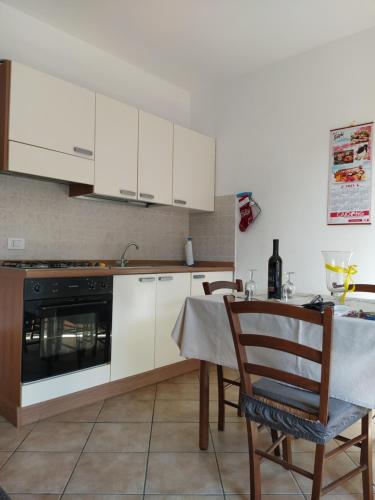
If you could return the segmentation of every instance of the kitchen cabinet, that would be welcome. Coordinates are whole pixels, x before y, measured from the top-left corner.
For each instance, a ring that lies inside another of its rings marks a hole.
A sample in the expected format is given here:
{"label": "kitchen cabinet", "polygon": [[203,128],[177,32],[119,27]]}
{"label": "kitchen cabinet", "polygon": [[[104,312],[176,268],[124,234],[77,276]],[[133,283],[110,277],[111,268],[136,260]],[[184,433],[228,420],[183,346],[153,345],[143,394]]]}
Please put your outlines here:
{"label": "kitchen cabinet", "polygon": [[[199,272],[191,274],[191,296],[204,295],[204,292],[202,284],[203,282],[226,281],[233,281],[233,272],[229,271],[223,271],[219,272]],[[221,291],[215,292],[216,293],[224,293]]]}
{"label": "kitchen cabinet", "polygon": [[113,197],[136,199],[137,195],[138,114],[138,109],[105,96],[96,93],[96,101],[95,162],[95,175],[94,194]]}
{"label": "kitchen cabinet", "polygon": [[154,369],[155,308],[156,300],[156,275],[150,274],[137,275],[115,276],[113,286],[112,344],[111,367],[111,380],[116,380]]}
{"label": "kitchen cabinet", "polygon": [[173,204],[178,206],[209,211],[214,211],[215,169],[215,139],[175,124],[174,129],[173,170]]}
{"label": "kitchen cabinet", "polygon": [[155,368],[181,361],[185,359],[180,356],[178,347],[171,337],[172,331],[185,300],[190,294],[190,273],[175,273],[171,274],[163,274],[157,275],[156,294],[156,310],[155,333]]}
{"label": "kitchen cabinet", "polygon": [[159,117],[143,111],[139,111],[139,138],[138,161],[138,198],[139,200],[172,205],[172,169],[173,147],[173,123]]}
{"label": "kitchen cabinet", "polygon": [[[21,173],[48,177],[52,179],[92,183],[94,176],[94,140],[95,118],[95,93],[86,89],[12,61],[7,66],[10,70],[10,88],[8,140],[10,149],[8,170]],[[78,179],[74,175],[70,175],[77,167],[80,172]],[[23,162],[30,156],[30,161]]]}

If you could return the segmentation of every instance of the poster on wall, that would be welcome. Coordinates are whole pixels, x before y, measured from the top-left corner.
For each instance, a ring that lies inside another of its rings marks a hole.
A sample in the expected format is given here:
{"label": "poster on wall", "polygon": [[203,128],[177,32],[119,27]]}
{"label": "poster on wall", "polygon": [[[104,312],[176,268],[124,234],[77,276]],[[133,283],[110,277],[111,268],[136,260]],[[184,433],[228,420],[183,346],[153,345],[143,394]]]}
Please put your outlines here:
{"label": "poster on wall", "polygon": [[330,163],[328,194],[328,225],[347,224],[371,224],[372,164],[372,136],[373,122],[331,130]]}

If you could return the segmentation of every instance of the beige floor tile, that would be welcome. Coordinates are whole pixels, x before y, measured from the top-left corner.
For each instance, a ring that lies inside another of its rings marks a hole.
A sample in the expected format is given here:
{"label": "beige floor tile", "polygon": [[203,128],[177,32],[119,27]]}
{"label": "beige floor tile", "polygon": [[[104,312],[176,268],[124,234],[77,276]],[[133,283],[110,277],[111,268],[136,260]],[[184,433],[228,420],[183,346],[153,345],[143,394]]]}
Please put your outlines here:
{"label": "beige floor tile", "polygon": [[93,494],[141,494],[143,490],[146,469],[147,453],[83,453],[80,458],[76,468],[67,486],[66,493]]}
{"label": "beige floor tile", "polygon": [[155,405],[153,421],[156,422],[199,422],[199,401],[189,400],[176,400],[172,401],[166,400],[156,400]]}
{"label": "beige floor tile", "polygon": [[191,384],[177,384],[164,382],[157,385],[156,396],[156,400],[199,400],[199,385]]}
{"label": "beige floor tile", "polygon": [[94,494],[87,495],[65,494],[64,494],[62,498],[64,500],[117,500],[121,499],[126,500],[141,500],[143,499],[143,495],[92,495]]}
{"label": "beige floor tile", "polygon": [[[280,495],[276,494],[274,495],[262,495],[262,500],[304,500],[305,496],[301,494],[302,495],[286,494],[287,495],[282,494]],[[229,500],[249,500],[249,495],[245,494],[241,495],[226,495],[225,498]]]}
{"label": "beige floor tile", "polygon": [[40,494],[12,494],[12,500],[58,500],[60,499],[60,495]]}
{"label": "beige floor tile", "polygon": [[193,372],[187,373],[171,379],[166,380],[165,382],[169,383],[184,384],[199,384],[199,374],[198,370]]}
{"label": "beige floor tile", "polygon": [[18,429],[8,422],[0,423],[0,451],[14,451],[31,431],[35,425],[29,425],[19,428]]}
{"label": "beige floor tile", "polygon": [[94,427],[89,439],[85,447],[85,452],[147,452],[149,444],[151,429],[151,423],[127,423],[97,423]]}
{"label": "beige floor tile", "polygon": [[148,467],[146,483],[146,493],[159,494],[221,494],[222,492],[215,456],[213,453],[150,453]]}
{"label": "beige floor tile", "polygon": [[99,402],[85,406],[56,415],[47,419],[48,421],[65,422],[95,422],[103,404],[103,400]]}
{"label": "beige floor tile", "polygon": [[146,401],[155,400],[156,386],[155,384],[123,394],[109,399],[106,401],[135,401],[133,400],[142,401]]}
{"label": "beige floor tile", "polygon": [[151,422],[154,405],[154,400],[140,400],[142,401],[134,400],[113,398],[113,399],[106,400],[100,413],[97,420],[99,422]]}
{"label": "beige floor tile", "polygon": [[53,422],[43,421],[37,424],[19,448],[19,451],[68,452],[78,452],[82,451],[93,425],[92,423]]}
{"label": "beige floor tile", "polygon": [[12,494],[12,500],[59,500],[60,496],[60,495],[40,494]]}
{"label": "beige floor tile", "polygon": [[16,452],[2,468],[0,471],[0,483],[5,490],[10,493],[29,493],[40,494],[44,493],[57,494],[61,494],[79,457],[79,453],[72,453]]}
{"label": "beige floor tile", "polygon": [[[150,451],[155,452],[199,452],[199,425],[196,423],[153,423],[150,450]],[[212,444],[210,438],[208,451],[212,451]]]}
{"label": "beige floor tile", "polygon": [[[328,495],[324,497],[322,497],[326,500],[362,500],[363,497],[362,494],[341,494],[337,495],[331,494],[333,495]],[[306,500],[311,500],[311,495],[306,495]]]}
{"label": "beige floor tile", "polygon": [[[316,447],[315,443],[302,439],[292,439],[292,451],[297,453],[298,452],[310,452],[315,453],[315,447]],[[333,440],[327,444],[326,449],[328,451],[333,449],[337,447],[337,443]],[[298,457],[296,457],[296,461],[298,461]]]}
{"label": "beige floor tile", "polygon": [[203,494],[205,495],[145,495],[145,500],[200,500],[198,499],[205,500],[224,500],[224,496],[222,495],[209,495]]}
{"label": "beige floor tile", "polygon": [[[325,485],[338,478],[356,467],[346,454],[342,454],[337,457],[327,462],[324,469],[323,484]],[[358,476],[338,487],[333,493],[337,495],[353,493],[362,493],[362,488],[361,477]],[[296,459],[296,465],[311,471],[313,470],[314,458],[314,453],[298,453],[298,464]],[[311,493],[312,481],[300,475],[293,473],[303,492],[309,494]]]}
{"label": "beige floor tile", "polygon": [[12,452],[0,452],[0,467],[7,461],[10,456]]}
{"label": "beige floor tile", "polygon": [[[224,431],[218,431],[216,424],[210,424],[211,431],[214,447],[216,452],[244,452],[248,451],[247,433],[246,426],[246,422],[235,423],[227,422]],[[264,428],[258,432],[258,447],[261,449],[265,449],[272,444],[270,432],[268,429]]]}
{"label": "beige floor tile", "polygon": [[[249,465],[247,453],[217,453],[220,471],[225,493],[230,493],[241,494],[248,493],[250,488],[249,484]],[[261,469],[262,489],[262,493],[267,494],[292,494],[301,493],[290,472],[275,464],[270,462],[262,462]]]}

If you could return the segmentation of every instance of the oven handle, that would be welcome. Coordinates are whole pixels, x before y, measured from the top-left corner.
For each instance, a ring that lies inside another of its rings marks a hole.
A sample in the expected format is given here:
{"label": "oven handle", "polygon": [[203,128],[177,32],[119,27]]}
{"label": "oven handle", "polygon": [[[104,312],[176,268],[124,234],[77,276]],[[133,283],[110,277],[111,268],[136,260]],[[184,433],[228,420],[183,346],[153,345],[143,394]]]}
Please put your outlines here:
{"label": "oven handle", "polygon": [[86,306],[95,305],[109,304],[109,301],[105,300],[101,300],[103,301],[98,301],[79,303],[68,303],[59,305],[43,306],[39,309],[46,311],[56,309],[80,307]]}

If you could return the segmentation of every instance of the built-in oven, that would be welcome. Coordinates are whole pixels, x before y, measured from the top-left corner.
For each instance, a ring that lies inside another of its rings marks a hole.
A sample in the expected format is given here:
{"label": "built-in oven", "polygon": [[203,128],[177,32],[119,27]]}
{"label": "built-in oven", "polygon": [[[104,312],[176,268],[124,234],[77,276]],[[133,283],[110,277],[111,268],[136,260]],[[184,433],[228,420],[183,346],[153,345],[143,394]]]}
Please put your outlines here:
{"label": "built-in oven", "polygon": [[98,277],[88,277],[25,279],[24,292],[23,350],[22,357],[22,382],[26,383],[104,364],[110,363],[111,343],[113,276]]}

